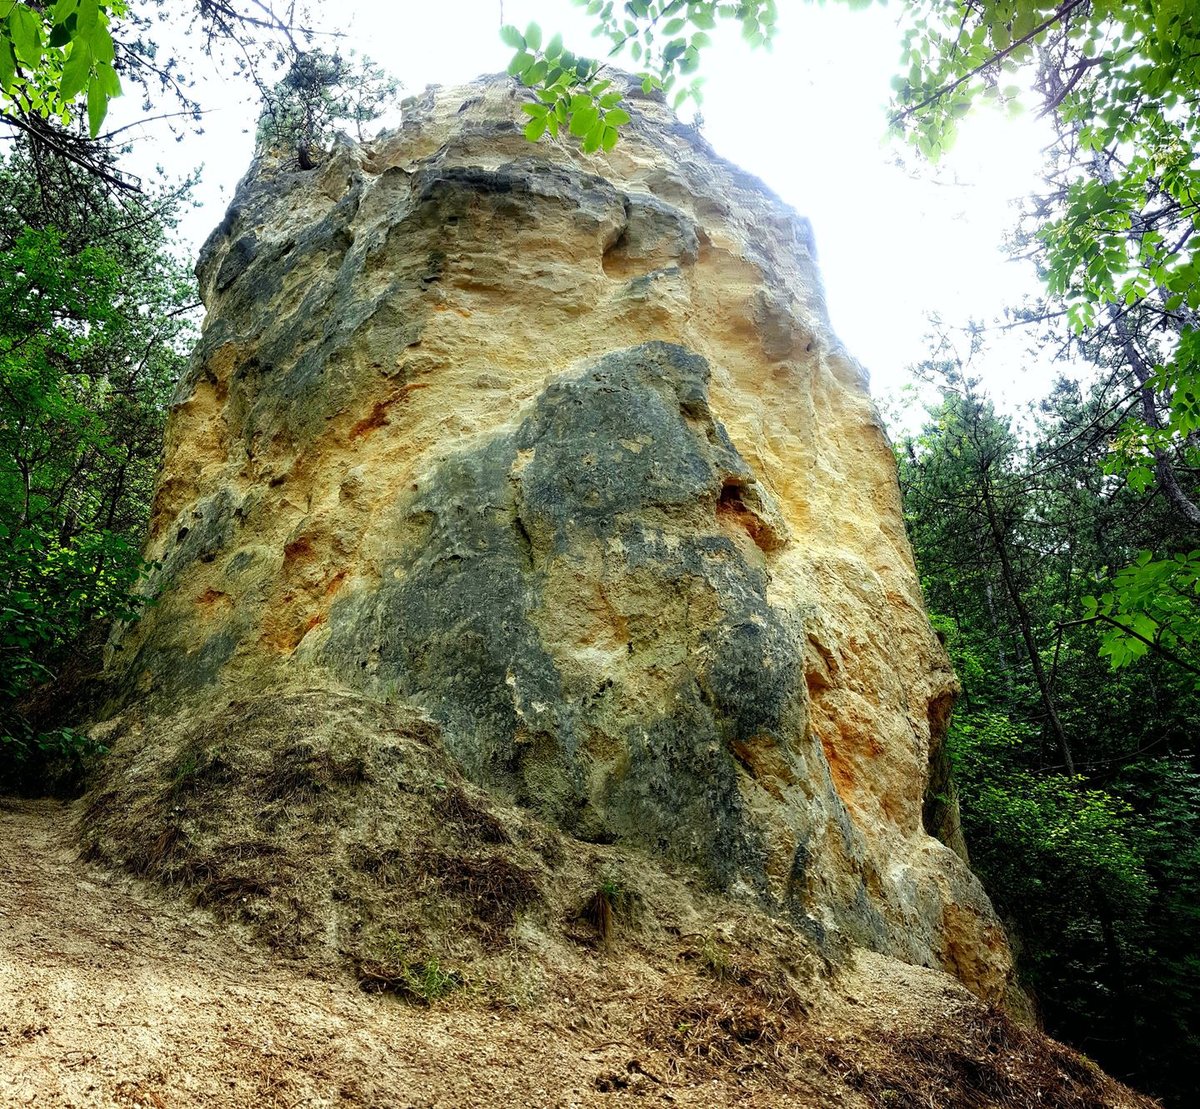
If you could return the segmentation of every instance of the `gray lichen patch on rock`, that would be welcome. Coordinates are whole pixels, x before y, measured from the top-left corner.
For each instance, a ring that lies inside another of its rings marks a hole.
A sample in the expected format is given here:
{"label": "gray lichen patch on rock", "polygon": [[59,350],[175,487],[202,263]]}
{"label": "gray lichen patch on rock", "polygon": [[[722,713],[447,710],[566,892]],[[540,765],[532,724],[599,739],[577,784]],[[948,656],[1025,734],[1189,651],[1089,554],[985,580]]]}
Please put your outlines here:
{"label": "gray lichen patch on rock", "polygon": [[724,889],[738,879],[766,892],[760,835],[745,811],[737,781],[736,745],[771,744],[790,779],[801,774],[784,736],[805,737],[797,639],[766,600],[766,571],[748,559],[722,528],[718,513],[728,485],[753,491],[754,477],[708,406],[708,364],[677,346],[653,344],[611,354],[581,373],[557,379],[537,399],[529,416],[509,434],[449,456],[395,510],[418,524],[414,544],[385,562],[380,587],[345,596],[329,612],[329,637],[315,653],[354,679],[356,669],[427,709],[445,726],[448,747],[477,779],[507,792],[584,839],[637,841],[696,866]]}
{"label": "gray lichen patch on rock", "polygon": [[[1012,968],[1004,931],[962,857],[927,833],[927,800],[955,680],[925,613],[901,511],[893,458],[859,368],[829,329],[809,225],[674,119],[661,103],[640,97],[625,140],[607,158],[524,140],[516,124],[525,90],[503,77],[432,92],[413,106],[400,130],[366,146],[343,143],[311,173],[256,162],[200,259],[205,328],[171,416],[148,544],[158,602],[112,643],[109,711],[170,715],[236,685],[269,686],[300,672],[321,674],[430,718],[444,754],[474,783],[580,844],[643,852],[836,945],[847,940],[960,975],[981,997],[1002,997]],[[101,789],[132,769],[117,750]]]}

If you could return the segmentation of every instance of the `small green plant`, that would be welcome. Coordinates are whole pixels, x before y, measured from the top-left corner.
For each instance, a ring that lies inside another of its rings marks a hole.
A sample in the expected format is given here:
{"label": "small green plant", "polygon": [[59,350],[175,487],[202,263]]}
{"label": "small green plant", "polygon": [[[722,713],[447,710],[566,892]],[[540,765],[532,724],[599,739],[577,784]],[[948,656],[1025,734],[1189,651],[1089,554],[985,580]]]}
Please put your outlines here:
{"label": "small green plant", "polygon": [[711,937],[706,937],[700,949],[698,958],[699,964],[702,970],[717,981],[724,981],[734,976],[734,970],[727,952]]}
{"label": "small green plant", "polygon": [[405,981],[410,991],[422,1000],[428,1003],[445,996],[463,984],[458,972],[444,968],[436,956],[423,963],[411,964],[405,972]]}
{"label": "small green plant", "polygon": [[387,929],[376,946],[376,959],[359,966],[359,978],[363,988],[393,992],[428,1005],[463,986],[465,981],[459,972],[444,967],[436,956],[420,961],[411,960],[403,937],[393,929]]}

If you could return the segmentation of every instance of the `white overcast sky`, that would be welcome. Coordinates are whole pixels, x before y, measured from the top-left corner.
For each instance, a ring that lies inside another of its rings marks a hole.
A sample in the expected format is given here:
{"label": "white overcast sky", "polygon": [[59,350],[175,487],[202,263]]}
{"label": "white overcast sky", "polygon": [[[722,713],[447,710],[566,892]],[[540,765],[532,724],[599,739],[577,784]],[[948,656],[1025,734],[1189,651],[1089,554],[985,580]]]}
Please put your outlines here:
{"label": "white overcast sky", "polygon": [[[1035,188],[1045,132],[1030,115],[1012,121],[994,116],[971,117],[938,182],[900,170],[884,140],[886,103],[899,52],[895,4],[852,13],[836,2],[825,6],[782,0],[778,40],[773,53],[748,50],[732,26],[705,55],[704,133],[718,152],[756,174],[814,225],[833,324],[846,345],[870,370],[876,393],[890,393],[907,380],[906,368],[925,356],[926,315],[934,311],[947,320],[988,319],[1035,287],[1028,265],[1006,261],[999,247],[1014,220],[1011,202]],[[314,5],[328,29],[345,33],[342,46],[370,56],[404,82],[403,95],[419,92],[428,84],[455,84],[504,68],[511,53],[497,39],[500,20],[563,31],[568,47],[585,54],[597,47],[587,15],[564,0],[346,0]],[[154,127],[136,128],[135,168],[152,179],[159,163],[174,177],[202,162],[201,207],[187,215],[182,231],[193,252],[217,223],[251,157],[257,105],[244,86],[199,63],[200,98],[212,111],[205,117],[203,134],[176,144]],[[1007,343],[984,367],[988,384],[996,392],[1041,393],[1047,371],[1030,369],[1018,343]],[[113,104],[112,124],[131,123],[141,112],[135,97]]]}

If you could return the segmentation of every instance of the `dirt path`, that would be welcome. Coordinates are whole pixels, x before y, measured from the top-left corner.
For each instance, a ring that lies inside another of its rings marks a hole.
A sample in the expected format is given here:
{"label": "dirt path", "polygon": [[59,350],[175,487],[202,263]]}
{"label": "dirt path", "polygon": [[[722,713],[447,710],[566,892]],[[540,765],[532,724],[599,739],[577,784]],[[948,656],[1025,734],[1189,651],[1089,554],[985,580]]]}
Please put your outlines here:
{"label": "dirt path", "polygon": [[655,1071],[664,1061],[613,1035],[611,1012],[632,1011],[634,986],[615,979],[605,1004],[575,996],[530,1012],[457,1007],[423,1010],[387,996],[366,995],[347,979],[314,977],[243,943],[207,915],[156,897],[151,889],[80,863],[68,836],[69,811],[54,802],[0,802],[0,1106],[255,1106],[415,1106],[767,1105],[808,1104],[723,1083],[689,1086]]}

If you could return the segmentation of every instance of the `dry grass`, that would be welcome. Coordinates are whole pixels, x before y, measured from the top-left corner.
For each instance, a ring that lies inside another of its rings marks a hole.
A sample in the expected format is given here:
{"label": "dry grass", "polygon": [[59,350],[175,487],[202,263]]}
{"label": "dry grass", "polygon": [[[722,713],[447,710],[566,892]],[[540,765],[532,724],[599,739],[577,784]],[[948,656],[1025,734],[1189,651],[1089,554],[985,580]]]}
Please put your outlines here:
{"label": "dry grass", "polygon": [[493,943],[498,942],[514,923],[518,913],[538,902],[542,896],[539,880],[534,870],[499,852],[422,851],[415,853],[414,863],[425,880],[444,896],[452,898],[461,904],[484,938]]}
{"label": "dry grass", "polygon": [[586,896],[582,904],[572,915],[575,920],[583,923],[606,950],[611,950],[617,934],[619,924],[632,925],[637,917],[641,904],[641,896],[616,878],[606,876],[595,889]]}
{"label": "dry grass", "polygon": [[[450,993],[495,994],[505,1004],[555,978],[557,962],[575,964],[587,949],[635,954],[667,967],[674,966],[679,919],[729,912],[729,903],[694,890],[662,864],[616,847],[579,842],[468,782],[443,748],[436,726],[406,708],[326,685],[279,689],[181,709],[172,716],[144,721],[132,713],[119,721],[102,775],[82,804],[77,831],[87,857],[174,889],[225,917],[246,924],[259,939],[285,956],[352,967],[364,986],[427,1001]],[[808,951],[796,930],[772,921],[777,950]],[[757,924],[735,949],[764,942]],[[525,968],[516,977],[493,971],[502,962]],[[625,875],[638,874],[636,891]]]}
{"label": "dry grass", "polygon": [[845,1024],[814,1023],[800,1013],[800,1007],[759,997],[753,989],[730,984],[703,986],[702,978],[672,982],[644,1008],[640,1036],[647,1046],[668,1060],[668,1073],[676,1079],[702,1083],[737,1074],[752,1087],[794,1094],[838,1088],[873,1109],[1072,1109],[1152,1108],[1157,1104],[1120,1086],[1085,1058],[1040,1033],[1019,1027],[999,1010],[970,1001],[934,1015],[930,1026],[918,1029],[881,1026],[868,1014],[840,1011]]}
{"label": "dry grass", "polygon": [[829,1071],[879,1109],[926,1109],[930,1106],[952,1106],[963,1109],[1045,1109],[1102,1109],[1113,1104],[1113,1082],[1088,1060],[1043,1035],[1020,1028],[996,1008],[969,1005],[939,1027],[921,1030],[879,1030],[868,1040],[855,1037],[809,1041]]}
{"label": "dry grass", "polygon": [[463,788],[456,786],[446,790],[436,807],[438,815],[454,824],[470,839],[483,843],[507,845],[511,843],[511,837],[501,821],[486,809],[481,801],[473,799]]}
{"label": "dry grass", "polygon": [[785,1015],[781,1009],[767,1004],[746,991],[716,990],[693,990],[680,997],[673,988],[656,997],[643,1016],[643,1037],[648,1046],[667,1053],[672,1072],[698,1080],[719,1073],[758,1074],[787,1089],[788,1060],[796,1054],[796,1045],[789,1039]]}
{"label": "dry grass", "polygon": [[320,956],[375,969],[367,979],[404,978],[376,956],[385,928],[415,938],[403,968],[439,966],[450,957],[464,962],[500,947],[522,912],[545,910],[542,856],[521,843],[521,819],[490,812],[485,795],[469,786],[436,741],[436,727],[411,712],[339,690],[294,689],[241,698],[157,722],[152,733],[131,720],[115,744],[101,780],[86,799],[78,829],[88,857],[124,867],[139,876],[187,891],[195,902],[246,922],[272,947],[298,957]]}

